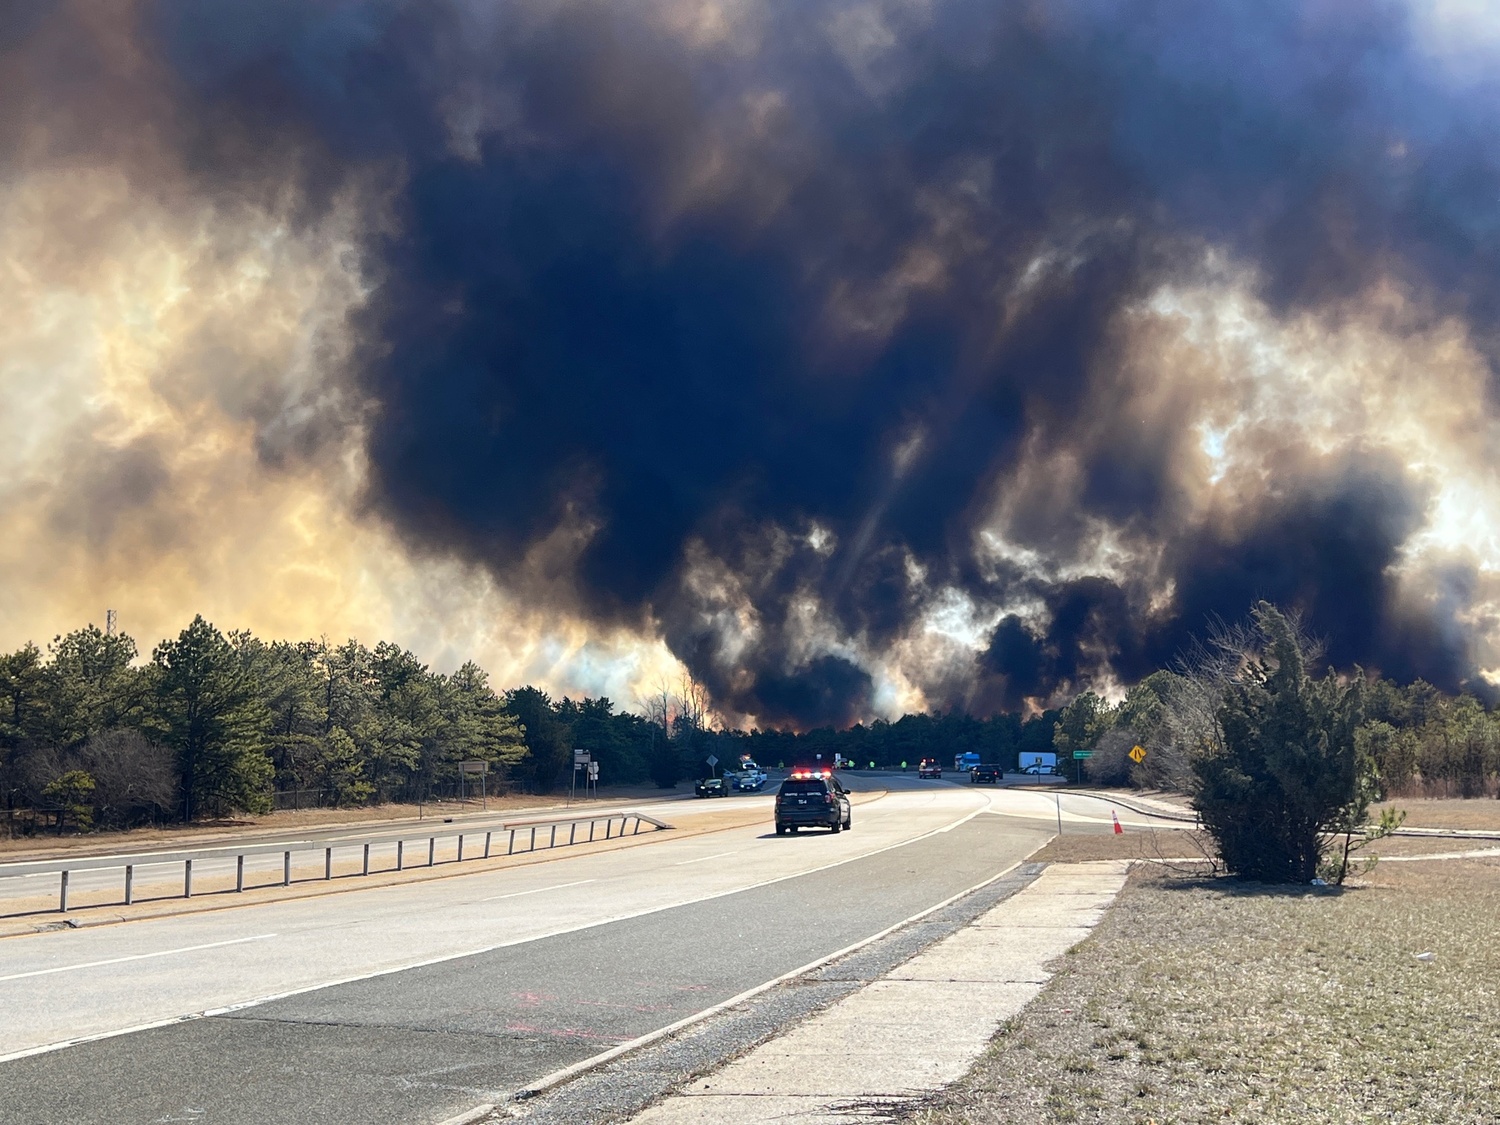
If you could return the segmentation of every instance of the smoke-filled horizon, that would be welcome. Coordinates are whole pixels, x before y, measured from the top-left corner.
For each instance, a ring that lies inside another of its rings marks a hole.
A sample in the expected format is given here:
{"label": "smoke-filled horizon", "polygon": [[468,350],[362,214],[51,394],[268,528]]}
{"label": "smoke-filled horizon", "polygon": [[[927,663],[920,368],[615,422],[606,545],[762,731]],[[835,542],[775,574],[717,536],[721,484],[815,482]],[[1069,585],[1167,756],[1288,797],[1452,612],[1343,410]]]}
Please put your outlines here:
{"label": "smoke-filled horizon", "polygon": [[1500,17],[1467,0],[972,3],[968,0],[634,0],[222,2],[14,4],[0,14],[0,248],[3,531],[4,636],[58,629],[58,616],[121,601],[149,633],[192,611],[289,635],[370,631],[437,654],[475,651],[497,676],[627,699],[686,668],[727,722],[805,727],[928,708],[1019,709],[1127,685],[1168,662],[1213,618],[1238,619],[1260,597],[1300,611],[1338,664],[1483,691],[1500,679],[1495,369],[1500,333]]}

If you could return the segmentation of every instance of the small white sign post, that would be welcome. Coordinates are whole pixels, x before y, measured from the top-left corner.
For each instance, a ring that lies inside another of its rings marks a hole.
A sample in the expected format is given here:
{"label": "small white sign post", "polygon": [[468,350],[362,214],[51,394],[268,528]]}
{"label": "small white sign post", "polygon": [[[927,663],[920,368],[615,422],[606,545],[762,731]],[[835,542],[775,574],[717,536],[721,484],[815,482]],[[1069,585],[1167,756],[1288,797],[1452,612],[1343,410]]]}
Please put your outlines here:
{"label": "small white sign post", "polygon": [[570,789],[569,806],[576,795],[576,787],[579,770],[585,770],[585,790],[587,795],[590,776],[597,776],[597,767],[593,764],[591,753],[585,750],[574,748],[573,753],[573,761],[572,780]]}
{"label": "small white sign post", "polygon": [[466,785],[465,778],[469,775],[478,775],[481,781],[482,809],[487,810],[487,776],[489,763],[481,760],[462,761],[459,765],[461,780]]}

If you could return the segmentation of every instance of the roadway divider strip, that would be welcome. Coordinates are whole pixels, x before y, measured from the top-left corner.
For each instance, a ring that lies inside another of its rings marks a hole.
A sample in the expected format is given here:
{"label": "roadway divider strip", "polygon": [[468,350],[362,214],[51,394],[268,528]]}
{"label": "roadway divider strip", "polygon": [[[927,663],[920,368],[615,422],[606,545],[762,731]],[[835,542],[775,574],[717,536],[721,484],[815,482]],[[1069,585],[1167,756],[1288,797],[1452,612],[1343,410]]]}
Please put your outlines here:
{"label": "roadway divider strip", "polygon": [[[457,840],[457,858],[443,862],[465,862],[464,840],[483,835],[483,851],[470,859],[489,859],[500,855],[497,837],[503,836],[506,856],[545,850],[671,829],[671,825],[643,813],[626,811],[601,815],[507,821],[483,830],[455,826],[443,831],[406,832],[334,845],[325,840],[299,840],[240,846],[47,860],[0,865],[0,880],[53,874],[59,878],[58,913],[68,913],[70,873],[78,871],[124,869],[124,905],[141,901],[134,888],[137,866],[183,864],[183,898],[192,898],[194,861],[235,858],[235,893],[246,890],[244,857],[281,853],[283,862],[280,883],[261,884],[253,889],[294,883],[292,857],[294,853],[323,851],[323,880],[332,880],[334,850],[361,848],[361,869],[347,878],[408,869],[404,848],[407,841],[427,839],[427,867],[438,866],[437,841]],[[395,867],[371,869],[370,847],[392,846],[396,848]],[[0,911],[0,918],[36,911]],[[567,828],[566,839],[559,839],[559,828]],[[538,844],[539,828],[548,830]],[[585,839],[580,827],[586,825],[588,830]]]}

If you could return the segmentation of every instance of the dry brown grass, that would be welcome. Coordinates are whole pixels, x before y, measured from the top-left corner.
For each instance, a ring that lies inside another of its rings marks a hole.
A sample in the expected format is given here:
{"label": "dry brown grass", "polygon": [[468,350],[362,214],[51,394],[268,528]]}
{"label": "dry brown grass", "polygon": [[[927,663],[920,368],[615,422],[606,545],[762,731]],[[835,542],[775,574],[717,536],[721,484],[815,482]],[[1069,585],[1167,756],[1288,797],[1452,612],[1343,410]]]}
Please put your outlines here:
{"label": "dry brown grass", "polygon": [[1371,818],[1377,820],[1384,808],[1404,809],[1407,814],[1405,824],[1410,827],[1445,828],[1464,830],[1500,830],[1500,800],[1488,798],[1458,799],[1422,798],[1400,798],[1371,808]]}
{"label": "dry brown grass", "polygon": [[[1378,1123],[1464,1125],[1500,1123],[1500,977],[1500,860],[1385,865],[1345,891],[1255,887],[1222,880],[1174,877],[1156,867],[1140,868],[1096,933],[1068,956],[1042,995],[1000,1033],[990,1051],[965,1080],[907,1118],[923,1125],[1039,1125],[1064,1122],[1119,1125],[1180,1125],[1233,1122],[1284,1125]],[[1413,956],[1432,951],[1430,964]]]}

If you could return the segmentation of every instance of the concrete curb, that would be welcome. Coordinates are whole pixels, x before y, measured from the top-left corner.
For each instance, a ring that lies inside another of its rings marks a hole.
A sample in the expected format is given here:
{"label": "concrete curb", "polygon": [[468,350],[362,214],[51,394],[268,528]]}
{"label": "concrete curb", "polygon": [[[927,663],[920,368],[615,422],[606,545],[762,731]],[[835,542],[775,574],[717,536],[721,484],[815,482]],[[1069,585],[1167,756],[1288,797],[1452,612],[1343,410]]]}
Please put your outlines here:
{"label": "concrete curb", "polygon": [[518,1102],[535,1097],[580,1075],[710,1018],[783,984],[803,976],[876,942],[894,932],[922,919],[1003,878],[1022,865],[1022,860],[980,882],[957,893],[872,935],[745,991],[722,1002],[650,1033],[545,1076],[516,1092],[513,1096]]}
{"label": "concrete curb", "polygon": [[[892,1109],[957,1080],[986,1049],[996,1029],[1038,995],[1052,974],[1044,967],[1090,933],[1127,880],[1129,860],[1049,865],[1036,881],[885,975],[734,1060],[704,1080],[700,1077],[632,1119],[646,1125],[748,1125],[770,1119],[789,1122],[884,1121]],[[910,1026],[913,1012],[922,1012],[922,1035],[914,1039],[899,1033]]]}

